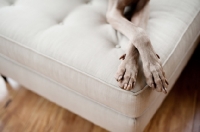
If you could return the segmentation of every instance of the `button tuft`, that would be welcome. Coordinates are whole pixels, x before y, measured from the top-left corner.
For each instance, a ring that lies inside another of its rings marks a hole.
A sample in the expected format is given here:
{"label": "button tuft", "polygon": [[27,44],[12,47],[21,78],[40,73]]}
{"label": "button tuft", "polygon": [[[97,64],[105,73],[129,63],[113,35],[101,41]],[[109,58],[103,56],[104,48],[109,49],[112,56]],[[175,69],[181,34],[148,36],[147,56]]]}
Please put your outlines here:
{"label": "button tuft", "polygon": [[114,47],[118,48],[121,48],[121,46],[119,44]]}

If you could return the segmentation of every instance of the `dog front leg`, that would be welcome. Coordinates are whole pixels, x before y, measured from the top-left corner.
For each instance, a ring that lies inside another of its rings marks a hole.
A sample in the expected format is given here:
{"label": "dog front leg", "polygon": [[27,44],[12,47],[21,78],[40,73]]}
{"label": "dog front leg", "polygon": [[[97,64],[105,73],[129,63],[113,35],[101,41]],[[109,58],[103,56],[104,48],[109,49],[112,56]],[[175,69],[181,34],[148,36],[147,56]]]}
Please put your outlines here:
{"label": "dog front leg", "polygon": [[[143,69],[145,77],[146,77],[147,83],[150,87],[154,88],[159,92],[163,91],[165,93],[167,92],[166,87],[167,89],[168,83],[166,79],[162,66],[159,61],[159,57],[158,56],[154,51],[149,38],[145,30],[147,23],[145,20],[148,20],[148,15],[145,15],[145,13],[148,13],[149,1],[139,12],[135,13],[139,15],[137,15],[133,16],[132,22],[128,21],[123,15],[123,11],[125,7],[126,6],[122,7],[119,6],[117,1],[113,0],[110,0],[109,3],[108,11],[106,16],[108,21],[113,27],[114,28],[119,31],[123,34],[129,39],[131,44],[134,46],[133,49],[136,47],[141,55],[141,59],[143,63]],[[123,81],[123,79],[128,80],[132,79],[131,78],[127,79],[126,78],[122,76],[121,78],[121,76],[117,79]],[[126,83],[122,83],[125,90],[126,88],[127,90],[127,82],[128,84],[127,80]],[[124,68],[121,73],[125,74],[126,68]],[[141,27],[137,25],[137,22],[141,24],[142,22]]]}

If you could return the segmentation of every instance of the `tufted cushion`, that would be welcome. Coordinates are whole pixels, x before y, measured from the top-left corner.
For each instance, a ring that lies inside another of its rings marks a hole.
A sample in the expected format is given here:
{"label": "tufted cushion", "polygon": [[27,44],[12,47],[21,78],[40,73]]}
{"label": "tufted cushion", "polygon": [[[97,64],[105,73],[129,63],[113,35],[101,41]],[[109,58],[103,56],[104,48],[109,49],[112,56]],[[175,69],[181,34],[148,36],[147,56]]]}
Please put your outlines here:
{"label": "tufted cushion", "polygon": [[[114,78],[114,75],[120,62],[118,59],[124,52],[127,47],[128,42],[127,38],[112,28],[107,22],[105,16],[107,5],[107,0],[55,0],[0,0],[0,55],[22,65],[26,68],[35,72],[54,82],[59,84],[76,93],[95,102],[103,105],[124,115],[131,117],[137,117],[143,114],[157,98],[161,94],[154,91],[148,90],[141,69],[140,70],[135,88],[131,91],[124,91],[119,88]],[[170,78],[177,69],[184,56],[192,45],[194,40],[199,36],[200,26],[200,16],[199,12],[200,8],[200,0],[151,0],[151,9],[148,30],[154,49],[159,54],[168,78]]]}

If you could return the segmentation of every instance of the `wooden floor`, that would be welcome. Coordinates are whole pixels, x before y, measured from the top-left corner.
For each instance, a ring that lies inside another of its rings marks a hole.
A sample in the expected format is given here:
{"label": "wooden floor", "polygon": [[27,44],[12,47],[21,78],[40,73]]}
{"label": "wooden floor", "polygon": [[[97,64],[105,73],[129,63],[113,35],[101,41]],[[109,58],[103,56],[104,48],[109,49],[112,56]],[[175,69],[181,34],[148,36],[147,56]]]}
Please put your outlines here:
{"label": "wooden floor", "polygon": [[[107,131],[74,114],[58,106],[35,94],[18,85],[10,79],[6,85],[0,76],[0,132],[104,132]],[[151,121],[146,128],[144,132],[200,132],[200,45],[181,75],[166,99]]]}

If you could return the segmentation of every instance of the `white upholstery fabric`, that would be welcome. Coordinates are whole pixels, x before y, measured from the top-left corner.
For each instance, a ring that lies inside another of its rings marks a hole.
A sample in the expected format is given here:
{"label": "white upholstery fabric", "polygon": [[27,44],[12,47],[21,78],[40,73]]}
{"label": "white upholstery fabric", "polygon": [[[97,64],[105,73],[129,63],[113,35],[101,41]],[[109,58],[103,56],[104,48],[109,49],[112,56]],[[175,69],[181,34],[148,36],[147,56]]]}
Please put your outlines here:
{"label": "white upholstery fabric", "polygon": [[[118,59],[124,52],[128,43],[126,38],[122,35],[114,30],[106,21],[105,16],[107,5],[107,0],[94,0],[90,1],[78,0],[69,1],[71,0],[20,0],[12,1],[6,0],[0,0],[0,54],[7,57],[16,62],[70,89],[74,92],[79,94],[94,101],[128,117],[138,117],[142,115],[146,109],[150,107],[153,102],[157,99],[160,94],[154,91],[147,90],[144,77],[140,71],[135,89],[129,92],[122,90],[118,87],[114,77],[117,68],[120,62]],[[193,46],[192,43],[199,34],[200,28],[199,24],[200,22],[200,0],[151,0],[151,9],[148,30],[154,48],[161,58],[168,78],[175,73],[182,58],[186,53],[189,47]],[[115,48],[119,44],[122,48]]]}
{"label": "white upholstery fabric", "polygon": [[[160,93],[157,99],[152,105],[143,115],[138,118],[130,118],[111,110],[106,107],[93,102],[89,99],[87,99],[79,94],[75,93],[65,86],[60,85],[40,74],[34,72],[26,68],[22,65],[12,60],[5,56],[0,55],[0,73],[5,75],[11,77],[33,91],[55,103],[75,113],[96,124],[110,131],[115,132],[142,132],[158,108],[166,96]],[[180,74],[193,52],[197,44],[199,43],[200,38],[199,36],[199,40],[192,44],[179,64],[179,68],[177,69],[175,74],[169,79],[170,83],[170,89]],[[150,89],[145,89],[145,91],[150,92]]]}

